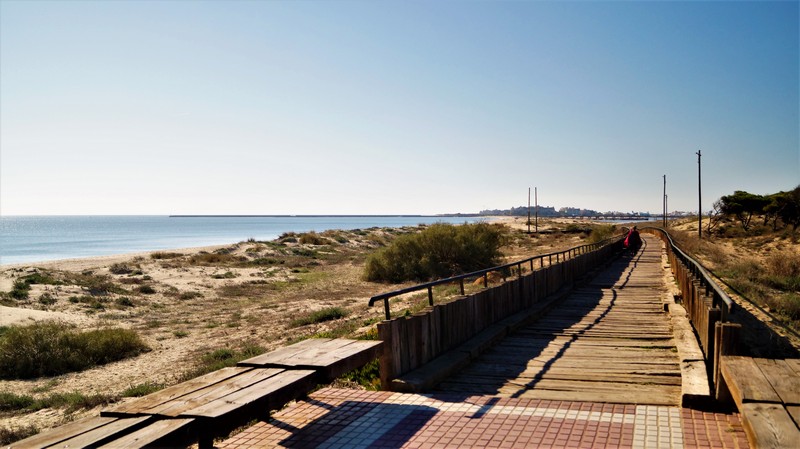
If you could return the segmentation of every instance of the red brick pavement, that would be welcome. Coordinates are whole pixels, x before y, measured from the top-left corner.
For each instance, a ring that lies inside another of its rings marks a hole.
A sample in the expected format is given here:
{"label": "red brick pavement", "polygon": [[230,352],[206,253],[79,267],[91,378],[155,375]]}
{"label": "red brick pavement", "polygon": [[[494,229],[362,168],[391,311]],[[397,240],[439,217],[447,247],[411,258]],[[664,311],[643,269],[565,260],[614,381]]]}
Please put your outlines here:
{"label": "red brick pavement", "polygon": [[678,407],[630,405],[506,398],[486,396],[422,395],[335,389],[327,388],[314,393],[306,400],[294,403],[274,414],[270,422],[260,422],[216,445],[219,449],[284,447],[299,448],[440,448],[470,447],[493,448],[705,448],[747,448],[748,444],[738,415],[702,412]]}

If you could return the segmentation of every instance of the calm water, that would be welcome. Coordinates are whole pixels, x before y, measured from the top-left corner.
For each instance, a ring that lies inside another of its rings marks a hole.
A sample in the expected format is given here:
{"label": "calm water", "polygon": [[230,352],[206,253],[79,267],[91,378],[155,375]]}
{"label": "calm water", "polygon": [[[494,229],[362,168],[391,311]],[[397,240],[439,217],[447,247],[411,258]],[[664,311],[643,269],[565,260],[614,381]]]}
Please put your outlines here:
{"label": "calm water", "polygon": [[0,218],[0,264],[24,263],[191,247],[233,243],[253,238],[259,240],[271,240],[288,231],[300,232],[315,231],[320,232],[332,229],[352,229],[374,227],[394,227],[439,222],[456,223],[473,222],[481,219],[476,217],[388,216],[336,217],[178,217],[156,216],[11,216]]}

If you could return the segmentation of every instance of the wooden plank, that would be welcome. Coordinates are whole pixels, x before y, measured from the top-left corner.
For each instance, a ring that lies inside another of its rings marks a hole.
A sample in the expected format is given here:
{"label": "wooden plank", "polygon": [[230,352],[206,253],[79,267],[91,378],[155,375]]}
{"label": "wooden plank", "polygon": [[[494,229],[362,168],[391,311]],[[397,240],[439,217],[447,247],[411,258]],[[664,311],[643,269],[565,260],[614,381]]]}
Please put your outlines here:
{"label": "wooden plank", "polygon": [[122,416],[143,414],[147,410],[189,394],[197,390],[202,389],[249,371],[254,368],[240,367],[228,367],[167,388],[113,408],[101,411],[101,416]]}
{"label": "wooden plank", "polygon": [[303,353],[294,362],[293,368],[306,369],[313,369],[318,371],[322,377],[323,381],[330,382],[345,373],[362,366],[378,357],[383,349],[383,345],[381,341],[369,340],[345,340],[340,343],[339,347],[317,358],[310,358],[311,354]]}
{"label": "wooden plank", "polygon": [[391,348],[393,344],[392,340],[391,325],[391,321],[383,321],[377,324],[378,335],[380,339],[384,344],[384,350],[382,353],[379,363],[379,368],[381,385],[388,385],[389,381],[394,377],[392,372],[394,363],[392,358],[393,354]]}
{"label": "wooden plank", "polygon": [[734,356],[725,356],[721,358],[721,373],[738,408],[741,412],[743,404],[751,402],[761,402],[780,403],[780,397],[779,397],[753,359],[748,357]]}
{"label": "wooden plank", "polygon": [[307,393],[315,384],[315,372],[311,370],[286,370],[259,383],[254,384],[230,394],[182,412],[182,416],[191,417],[219,418],[225,415],[243,408],[261,403],[265,406],[264,415],[268,414],[270,408],[282,406],[284,402]]}
{"label": "wooden plank", "polygon": [[190,443],[194,439],[188,430],[196,420],[190,418],[188,419],[164,419],[156,421],[143,428],[109,442],[99,447],[99,449],[129,449],[151,447],[169,447],[178,446],[173,441]]}
{"label": "wooden plank", "polygon": [[[240,366],[254,366],[280,368],[314,369],[319,371],[322,377],[322,381],[330,381],[351,370],[359,367],[378,357],[382,349],[382,341],[342,339],[310,339],[304,341],[302,346],[294,345],[286,348],[293,348],[293,351],[274,351],[239,363]],[[423,317],[413,317],[414,322],[419,321]]]}
{"label": "wooden plank", "polygon": [[796,375],[800,375],[800,359],[785,359],[784,362],[791,368],[792,368]]}
{"label": "wooden plank", "polygon": [[221,382],[196,390],[191,393],[161,404],[157,406],[144,410],[147,414],[175,417],[183,416],[185,412],[226,397],[250,386],[265,381],[286,371],[279,368],[256,368]]}
{"label": "wooden plank", "polygon": [[71,422],[53,429],[30,437],[12,444],[9,448],[18,449],[28,449],[48,447],[69,439],[75,436],[109,424],[117,420],[119,418],[109,417],[90,417]]}
{"label": "wooden plank", "polygon": [[250,358],[239,363],[240,366],[271,366],[276,364],[281,365],[287,360],[291,360],[299,354],[310,348],[319,347],[319,345],[333,339],[323,339],[308,339],[286,347]]}
{"label": "wooden plank", "polygon": [[58,443],[58,447],[68,448],[91,447],[104,444],[107,442],[132,431],[143,425],[153,417],[148,416],[142,417],[120,418],[105,425],[80,434]]}
{"label": "wooden plank", "polygon": [[793,420],[796,426],[800,427],[800,406],[790,405],[785,406],[785,407],[790,416]]}
{"label": "wooden plank", "polygon": [[800,376],[796,374],[792,368],[783,360],[774,360],[770,359],[756,358],[754,360],[784,404],[791,405],[800,405]]}
{"label": "wooden plank", "polygon": [[800,439],[800,432],[788,413],[781,405],[761,403],[746,403],[740,410],[744,427],[751,447],[758,448],[796,448]]}

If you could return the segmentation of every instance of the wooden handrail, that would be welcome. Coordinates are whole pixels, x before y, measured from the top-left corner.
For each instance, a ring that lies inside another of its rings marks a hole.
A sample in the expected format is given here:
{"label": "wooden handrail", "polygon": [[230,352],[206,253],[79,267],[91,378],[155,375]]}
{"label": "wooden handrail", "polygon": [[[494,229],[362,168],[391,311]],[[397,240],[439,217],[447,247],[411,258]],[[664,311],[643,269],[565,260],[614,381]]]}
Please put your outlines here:
{"label": "wooden handrail", "polygon": [[566,250],[534,256],[518,261],[468,273],[428,282],[384,293],[371,297],[368,304],[371,308],[377,301],[383,301],[386,320],[391,320],[391,313],[389,303],[390,298],[409,293],[426,289],[428,290],[429,305],[434,305],[432,288],[439,285],[459,282],[462,294],[464,294],[464,279],[484,277],[484,288],[488,283],[487,275],[491,272],[502,271],[516,266],[520,277],[522,273],[522,265],[529,264],[532,272],[534,267],[534,261],[538,259],[540,268],[544,266],[544,259],[548,258],[548,266],[554,265],[552,258],[556,256],[556,264],[572,259],[580,255],[594,251],[609,244],[620,241],[624,236],[616,236],[598,242],[574,247]]}

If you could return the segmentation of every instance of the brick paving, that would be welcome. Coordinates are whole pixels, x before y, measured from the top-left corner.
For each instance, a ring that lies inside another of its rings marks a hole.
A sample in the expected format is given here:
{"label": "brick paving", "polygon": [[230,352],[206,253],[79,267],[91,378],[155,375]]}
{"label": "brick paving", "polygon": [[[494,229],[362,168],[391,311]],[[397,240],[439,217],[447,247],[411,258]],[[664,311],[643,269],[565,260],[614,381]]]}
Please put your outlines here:
{"label": "brick paving", "polygon": [[293,448],[449,448],[462,447],[501,448],[742,448],[749,447],[738,414],[711,413],[671,406],[616,404],[441,394],[424,395],[325,388],[310,395],[308,399],[294,403],[274,414],[270,422],[259,422],[215,446],[220,449],[288,447]]}

